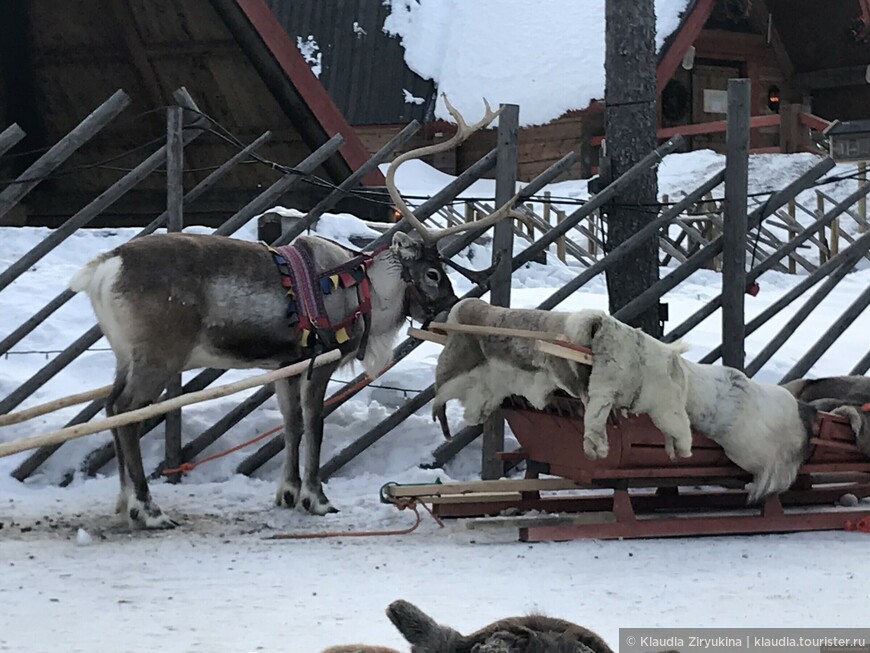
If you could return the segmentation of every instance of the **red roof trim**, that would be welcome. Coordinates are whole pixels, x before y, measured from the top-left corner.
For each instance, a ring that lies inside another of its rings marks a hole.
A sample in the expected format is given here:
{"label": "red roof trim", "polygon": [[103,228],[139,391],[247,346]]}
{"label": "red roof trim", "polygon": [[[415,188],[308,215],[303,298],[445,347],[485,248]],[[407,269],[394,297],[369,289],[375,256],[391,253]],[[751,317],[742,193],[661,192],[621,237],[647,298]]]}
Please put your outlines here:
{"label": "red roof trim", "polygon": [[715,5],[715,0],[697,0],[683,20],[672,41],[660,61],[657,68],[657,93],[661,93],[664,87],[674,74],[687,51],[699,36]]}
{"label": "red roof trim", "polygon": [[[329,136],[341,133],[346,141],[339,152],[352,170],[358,169],[370,158],[369,153],[353,129],[347,122],[285,31],[264,0],[236,0],[238,5],[259,35],[270,52],[316,117],[318,121]],[[385,185],[383,175],[376,169],[362,180],[363,185]]]}

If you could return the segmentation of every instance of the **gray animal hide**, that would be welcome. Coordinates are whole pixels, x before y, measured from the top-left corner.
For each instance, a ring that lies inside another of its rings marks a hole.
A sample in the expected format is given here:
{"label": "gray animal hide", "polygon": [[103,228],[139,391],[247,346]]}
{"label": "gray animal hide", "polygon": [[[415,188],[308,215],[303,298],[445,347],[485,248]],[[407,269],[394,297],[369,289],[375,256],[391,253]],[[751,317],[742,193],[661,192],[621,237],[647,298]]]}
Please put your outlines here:
{"label": "gray animal hide", "polygon": [[599,311],[587,310],[571,313],[498,308],[476,299],[459,301],[450,312],[448,322],[554,332],[592,349],[594,361],[591,371],[586,366],[537,351],[529,339],[450,332],[436,369],[436,395],[432,414],[443,419],[446,400],[461,399],[468,423],[481,423],[508,395],[522,395],[538,408],[544,408],[555,390],[562,390],[584,401],[584,452],[592,459],[608,455],[606,423],[611,410],[648,414],[665,436],[665,447],[670,456],[691,456],[691,429],[692,425],[718,443],[733,462],[754,475],[749,501],[786,490],[794,480],[805,457],[816,411],[779,386],[756,382],[734,368],[698,364],[682,359],[683,345],[665,344]]}
{"label": "gray animal hide", "polygon": [[801,401],[808,402],[817,410],[840,415],[849,419],[858,447],[864,455],[870,457],[870,412],[861,409],[870,402],[870,378],[858,375],[829,377],[814,379],[799,379],[788,382],[782,385]]}

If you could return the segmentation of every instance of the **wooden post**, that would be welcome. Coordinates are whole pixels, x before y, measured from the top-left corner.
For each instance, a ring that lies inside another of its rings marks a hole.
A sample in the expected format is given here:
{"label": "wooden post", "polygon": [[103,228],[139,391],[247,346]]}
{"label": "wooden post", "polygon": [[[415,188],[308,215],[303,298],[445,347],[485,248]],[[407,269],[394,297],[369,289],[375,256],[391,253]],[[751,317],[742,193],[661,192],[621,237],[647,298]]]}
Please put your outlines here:
{"label": "wooden post", "polygon": [[[824,226],[820,227],[818,232],[819,244],[819,263],[822,264],[827,261],[828,257],[827,243]],[[816,195],[817,202],[816,217],[817,219],[823,216],[824,214],[825,201],[823,195],[817,190]]]}
{"label": "wooden post", "polygon": [[748,154],[750,127],[750,106],[751,82],[747,79],[729,79],[728,91],[724,217],[723,251],[722,256],[723,264],[722,359],[723,365],[742,370],[744,365],[744,347],[745,335],[744,304],[746,285],[746,258],[748,174]]}
{"label": "wooden post", "polygon": [[[495,207],[500,206],[511,198],[516,192],[518,127],[519,115],[519,106],[510,104],[502,106],[502,111],[499,117],[497,138],[498,158],[496,168],[496,182]],[[493,258],[500,255],[500,261],[491,278],[490,287],[490,303],[496,306],[510,306],[511,291],[513,244],[513,225],[511,220],[504,220],[495,225],[493,239]],[[496,457],[496,453],[504,449],[504,417],[499,409],[485,421],[482,452],[481,476],[484,480],[500,478],[504,472],[503,462]]]}
{"label": "wooden post", "polygon": [[118,90],[57,143],[41,156],[19,176],[19,183],[8,185],[0,194],[0,224],[2,224],[2,217],[28,193],[61,164],[98,133],[122,111],[130,102],[130,98],[122,90]]}
{"label": "wooden post", "polygon": [[[605,130],[610,171],[605,178],[616,179],[633,166],[643,155],[656,148],[656,25],[654,0],[605,0]],[[614,203],[606,208],[607,246],[611,250],[640,230],[652,219],[650,213],[658,199],[656,170],[648,168],[636,181],[620,192]],[[616,312],[659,280],[658,235],[654,235],[636,250],[629,264],[606,270],[610,314]],[[629,323],[655,337],[661,336],[662,327],[659,307],[657,302],[632,317]]]}
{"label": "wooden post", "polygon": [[[566,236],[562,235],[556,240],[557,254],[557,258],[564,263],[566,262]],[[560,225],[565,220],[566,216],[565,212],[557,209],[555,212],[557,219],[557,225]]]}
{"label": "wooden post", "polygon": [[[172,106],[167,109],[167,158],[166,165],[167,187],[167,210],[168,214],[167,231],[180,233],[183,228],[183,206],[184,202],[183,169],[184,144],[182,139],[184,112],[180,106]],[[170,467],[178,467],[182,462],[182,417],[180,408],[165,414],[165,457]],[[169,382],[166,389],[166,398],[170,399],[181,395],[181,374],[175,374]],[[180,472],[168,476],[169,483],[178,483],[181,479]]]}
{"label": "wooden post", "polygon": [[[788,214],[790,217],[792,223],[796,223],[796,204],[794,198],[788,202]],[[796,259],[792,256],[788,256],[788,270],[790,274],[796,274]]]}
{"label": "wooden post", "polygon": [[839,254],[839,249],[840,229],[839,218],[835,218],[832,222],[830,228],[831,232],[830,239],[830,254],[832,257]]}
{"label": "wooden post", "polygon": [[475,212],[473,203],[467,200],[464,204],[464,218],[466,223],[472,222],[475,218]]}
{"label": "wooden post", "polygon": [[[861,221],[860,227],[859,228],[862,233],[866,231],[868,227],[867,218],[867,199],[865,194],[858,202],[858,215]],[[867,183],[867,161],[858,163],[858,183],[860,187]]]}

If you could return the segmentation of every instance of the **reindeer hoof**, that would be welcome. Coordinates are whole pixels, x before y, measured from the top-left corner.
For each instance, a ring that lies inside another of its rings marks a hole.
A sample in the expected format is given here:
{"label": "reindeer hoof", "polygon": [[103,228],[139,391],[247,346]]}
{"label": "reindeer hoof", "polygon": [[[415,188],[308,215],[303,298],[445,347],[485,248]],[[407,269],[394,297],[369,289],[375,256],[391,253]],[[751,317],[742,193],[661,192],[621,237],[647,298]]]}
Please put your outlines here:
{"label": "reindeer hoof", "polygon": [[297,505],[300,493],[300,484],[296,483],[285,482],[278,485],[275,503],[277,507],[289,508],[293,508]]}
{"label": "reindeer hoof", "polygon": [[338,509],[332,506],[322,490],[316,490],[303,487],[300,496],[299,502],[302,508],[311,514],[322,516],[328,514],[339,513]]}
{"label": "reindeer hoof", "polygon": [[180,524],[164,514],[157,504],[150,500],[143,502],[133,497],[129,497],[127,513],[129,523],[131,528],[139,530],[143,529],[148,530],[166,530],[175,528]]}
{"label": "reindeer hoof", "polygon": [[584,452],[588,458],[593,459],[606,458],[609,452],[609,447],[606,435],[602,437],[598,436],[593,436],[587,433],[583,440]]}

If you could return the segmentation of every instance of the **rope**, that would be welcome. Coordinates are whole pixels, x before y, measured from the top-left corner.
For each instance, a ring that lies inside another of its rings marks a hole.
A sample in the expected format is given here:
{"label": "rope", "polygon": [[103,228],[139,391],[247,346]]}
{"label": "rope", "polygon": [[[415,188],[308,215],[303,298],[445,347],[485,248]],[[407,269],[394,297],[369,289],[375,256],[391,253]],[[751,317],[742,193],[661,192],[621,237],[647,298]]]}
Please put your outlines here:
{"label": "rope", "polygon": [[[176,467],[161,470],[161,475],[169,475],[178,473],[186,474],[203,464],[224,457],[241,449],[256,443],[283,429],[283,424],[274,427],[248,440],[223,451],[210,455],[198,461],[186,462]],[[395,365],[397,361],[392,361],[374,378],[366,377],[354,384],[347,387],[324,402],[324,407],[328,407],[341,401],[348,396],[370,384]]]}
{"label": "rope", "polygon": [[351,531],[347,532],[343,531],[310,532],[296,533],[282,533],[269,536],[262,539],[269,540],[324,539],[338,537],[366,537],[407,535],[415,531],[421,523],[422,518],[418,510],[418,505],[422,505],[433,518],[440,528],[444,527],[442,520],[436,516],[426,504],[411,500],[409,501],[394,502],[399,510],[410,509],[415,513],[415,521],[411,526],[402,529],[384,530]]}

